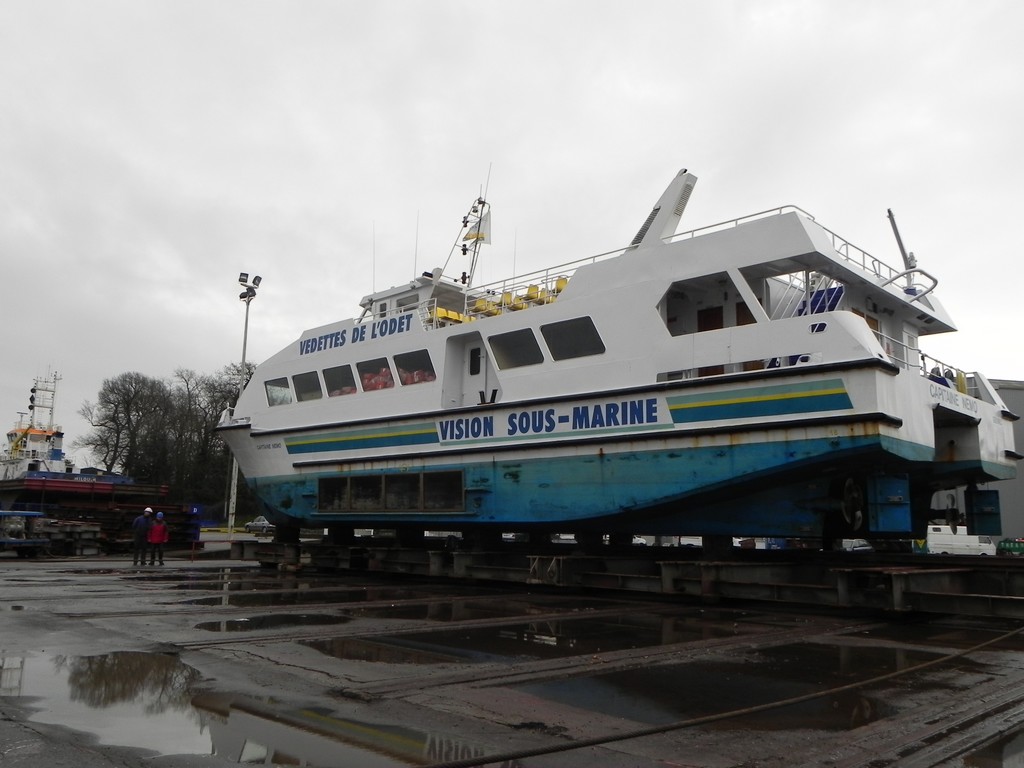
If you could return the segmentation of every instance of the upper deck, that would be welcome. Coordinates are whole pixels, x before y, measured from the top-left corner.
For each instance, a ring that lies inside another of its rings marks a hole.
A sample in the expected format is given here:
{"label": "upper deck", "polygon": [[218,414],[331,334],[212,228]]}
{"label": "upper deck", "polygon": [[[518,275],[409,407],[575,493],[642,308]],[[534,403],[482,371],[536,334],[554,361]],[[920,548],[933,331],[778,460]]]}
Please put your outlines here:
{"label": "upper deck", "polygon": [[[323,410],[339,395],[360,395],[343,407],[367,418],[627,388],[734,373],[855,360],[881,360],[993,403],[999,400],[984,379],[926,356],[919,348],[919,336],[956,330],[934,292],[938,281],[921,268],[897,269],[824,227],[803,210],[790,204],[676,234],[662,234],[682,213],[669,188],[631,245],[475,287],[432,270],[404,284],[363,297],[363,316],[305,331],[297,342],[267,360],[222,426],[244,422],[261,412],[261,428],[276,429],[294,423],[290,405],[305,408],[302,423],[324,423],[341,417]],[[807,316],[839,312],[834,323],[806,323]],[[664,214],[666,198],[674,216]]]}

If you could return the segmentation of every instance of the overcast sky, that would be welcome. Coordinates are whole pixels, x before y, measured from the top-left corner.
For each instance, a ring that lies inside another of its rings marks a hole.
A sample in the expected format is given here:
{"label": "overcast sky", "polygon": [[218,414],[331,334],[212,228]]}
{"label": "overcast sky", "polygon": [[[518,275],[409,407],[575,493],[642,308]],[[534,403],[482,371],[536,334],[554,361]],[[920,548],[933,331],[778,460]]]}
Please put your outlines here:
{"label": "overcast sky", "polygon": [[445,262],[467,208],[484,184],[493,207],[493,241],[477,274],[480,282],[626,245],[671,177],[684,166],[700,178],[681,226],[684,230],[784,204],[798,204],[831,230],[896,266],[901,262],[885,211],[894,209],[905,244],[940,282],[937,292],[961,332],[922,340],[926,353],[993,378],[1024,379],[1021,325],[1024,98],[1024,3],[1013,1],[695,1],[515,0],[484,2],[185,0],[4,0],[0,5],[0,409],[10,424],[25,407],[32,378],[53,369],[62,376],[56,412],[70,443],[87,429],[76,413],[84,401],[95,402],[104,379],[132,371],[167,379],[180,367],[211,374],[241,357],[244,305],[238,299],[240,270],[264,277],[250,315],[248,359],[258,363],[298,337],[303,329],[358,315],[360,297]]}

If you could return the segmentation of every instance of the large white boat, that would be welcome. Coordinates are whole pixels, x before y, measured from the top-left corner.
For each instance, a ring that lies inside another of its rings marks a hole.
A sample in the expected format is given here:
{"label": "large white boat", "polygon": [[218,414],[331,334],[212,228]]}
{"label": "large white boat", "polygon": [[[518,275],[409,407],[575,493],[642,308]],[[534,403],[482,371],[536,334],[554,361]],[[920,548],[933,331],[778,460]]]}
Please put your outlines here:
{"label": "large white boat", "polygon": [[[362,299],[362,315],[304,331],[295,342],[263,362],[219,427],[249,484],[278,526],[330,528],[338,534],[364,527],[421,530],[575,532],[580,535],[671,534],[738,536],[885,536],[923,530],[935,491],[967,487],[967,504],[992,509],[992,492],[974,493],[976,484],[1015,475],[1012,415],[985,377],[933,360],[918,347],[921,337],[956,330],[936,295],[937,279],[919,267],[899,242],[903,265],[890,268],[790,205],[675,235],[696,178],[684,169],[676,175],[631,243],[622,249],[487,285],[473,285],[473,268],[453,279],[438,269]],[[489,219],[488,203],[479,198],[465,219],[458,245],[474,265]]]}

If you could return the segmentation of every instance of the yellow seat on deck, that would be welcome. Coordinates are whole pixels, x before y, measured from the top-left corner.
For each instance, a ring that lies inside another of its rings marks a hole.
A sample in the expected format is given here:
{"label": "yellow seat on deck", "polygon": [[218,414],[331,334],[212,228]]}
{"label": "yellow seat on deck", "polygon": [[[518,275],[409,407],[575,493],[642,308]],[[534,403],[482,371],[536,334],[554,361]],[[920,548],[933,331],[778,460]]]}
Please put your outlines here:
{"label": "yellow seat on deck", "polygon": [[500,310],[498,306],[492,301],[482,297],[476,299],[473,305],[472,310],[474,313],[491,316],[499,314]]}

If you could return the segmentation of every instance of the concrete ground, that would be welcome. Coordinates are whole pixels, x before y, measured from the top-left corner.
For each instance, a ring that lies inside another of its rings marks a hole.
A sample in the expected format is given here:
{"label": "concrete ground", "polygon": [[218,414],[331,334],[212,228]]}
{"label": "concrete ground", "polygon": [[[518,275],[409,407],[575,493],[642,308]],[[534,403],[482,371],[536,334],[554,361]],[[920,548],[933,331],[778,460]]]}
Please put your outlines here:
{"label": "concrete ground", "polygon": [[[928,765],[1010,764],[1024,752],[1024,665],[1020,637],[998,622],[799,610],[549,590],[540,587],[400,579],[372,572],[323,574],[266,569],[226,559],[232,537],[207,531],[202,549],[168,553],[165,566],[132,567],[131,556],[26,560],[0,554],[0,767],[191,768],[251,764],[363,768],[491,764],[522,768],[659,768],[860,768],[869,764],[917,768]],[[1005,737],[1001,764],[964,762],[972,749]]]}

